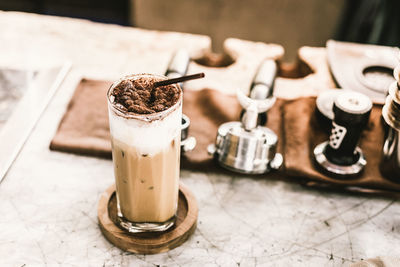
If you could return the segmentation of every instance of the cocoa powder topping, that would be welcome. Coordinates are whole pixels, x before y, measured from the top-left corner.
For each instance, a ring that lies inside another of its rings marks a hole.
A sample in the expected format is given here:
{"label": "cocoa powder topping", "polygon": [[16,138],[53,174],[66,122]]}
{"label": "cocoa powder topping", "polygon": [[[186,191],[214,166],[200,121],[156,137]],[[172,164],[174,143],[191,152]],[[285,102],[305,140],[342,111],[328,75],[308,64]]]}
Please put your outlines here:
{"label": "cocoa powder topping", "polygon": [[136,79],[127,79],[120,82],[113,90],[111,94],[114,96],[114,104],[120,104],[126,111],[139,114],[149,114],[163,111],[173,106],[179,99],[181,91],[177,86],[173,85],[154,87],[154,83],[160,79],[149,77],[141,77]]}

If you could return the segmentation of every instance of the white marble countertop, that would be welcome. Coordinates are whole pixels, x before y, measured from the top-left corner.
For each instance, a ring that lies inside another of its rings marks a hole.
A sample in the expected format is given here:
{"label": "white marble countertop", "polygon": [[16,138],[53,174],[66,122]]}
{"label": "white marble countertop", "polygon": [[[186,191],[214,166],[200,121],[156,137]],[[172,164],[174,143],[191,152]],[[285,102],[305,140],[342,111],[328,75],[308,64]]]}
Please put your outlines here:
{"label": "white marble countertop", "polygon": [[[173,46],[182,46],[200,50],[210,46],[208,37],[170,33],[157,33],[111,25],[94,24],[86,21],[15,13],[0,12],[0,67],[33,68],[44,67],[68,60],[73,63],[73,68],[44,113],[14,164],[0,186],[0,266],[240,266],[342,266],[358,260],[381,255],[397,255],[400,248],[400,202],[391,199],[318,191],[277,180],[237,176],[215,175],[186,171],[181,171],[181,179],[195,194],[199,207],[198,226],[193,236],[181,246],[169,252],[156,255],[136,255],[124,252],[110,244],[101,234],[97,220],[97,204],[100,194],[114,181],[111,161],[50,151],[48,147],[77,83],[82,76],[93,78],[113,79],[129,72],[160,72],[165,69]],[[144,51],[141,41],[153,38],[155,42],[149,53]],[[161,51],[155,58],[151,50]],[[160,65],[149,64],[157,59]],[[136,57],[140,51],[143,57]]]}

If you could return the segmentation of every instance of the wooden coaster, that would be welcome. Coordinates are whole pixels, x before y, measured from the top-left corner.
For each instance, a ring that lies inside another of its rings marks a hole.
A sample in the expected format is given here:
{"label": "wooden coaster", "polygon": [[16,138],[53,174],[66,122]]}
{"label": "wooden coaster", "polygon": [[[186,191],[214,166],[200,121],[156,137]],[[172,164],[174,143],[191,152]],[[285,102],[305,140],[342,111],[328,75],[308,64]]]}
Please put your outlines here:
{"label": "wooden coaster", "polygon": [[140,254],[154,254],[168,251],[184,243],[194,231],[197,223],[198,209],[196,199],[188,188],[181,184],[179,188],[179,195],[177,217],[175,225],[170,229],[164,232],[154,233],[145,233],[133,234],[121,229],[116,225],[117,221],[117,206],[115,184],[105,191],[101,196],[98,207],[98,218],[100,227],[103,234],[111,243],[123,250]]}

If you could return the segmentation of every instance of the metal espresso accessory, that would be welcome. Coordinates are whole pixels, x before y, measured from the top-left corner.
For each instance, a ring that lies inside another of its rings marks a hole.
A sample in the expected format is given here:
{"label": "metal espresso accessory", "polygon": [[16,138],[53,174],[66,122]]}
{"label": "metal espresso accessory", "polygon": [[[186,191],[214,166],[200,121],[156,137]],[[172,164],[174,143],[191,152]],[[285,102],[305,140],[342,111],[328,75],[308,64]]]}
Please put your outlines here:
{"label": "metal espresso accessory", "polygon": [[388,178],[396,182],[400,182],[400,74],[400,66],[397,66],[394,72],[396,82],[392,83],[389,89],[389,94],[386,99],[386,102],[382,109],[382,115],[384,119],[385,134],[383,147],[382,154],[382,159],[380,165],[380,170],[383,175]]}
{"label": "metal espresso accessory", "polygon": [[275,102],[275,97],[271,97],[262,100],[258,100],[248,97],[238,89],[237,95],[239,102],[245,110],[245,114],[242,118],[241,122],[236,121],[232,122],[228,122],[221,125],[218,130],[215,144],[209,145],[208,150],[209,154],[213,155],[220,165],[225,168],[239,173],[258,174],[266,173],[274,169],[279,169],[283,162],[282,154],[276,153],[278,139],[277,135],[269,128],[257,125],[257,119],[259,114],[265,112],[271,108]]}
{"label": "metal espresso accessory", "polygon": [[190,119],[184,114],[182,114],[182,118],[181,135],[181,151],[184,152],[192,151],[195,147],[196,145],[196,141],[195,137],[191,136],[188,135],[188,132],[190,124]]}
{"label": "metal espresso accessory", "polygon": [[326,172],[337,177],[347,177],[356,175],[361,173],[367,162],[360,147],[357,146],[359,140],[363,129],[367,125],[372,107],[372,103],[369,97],[360,93],[346,91],[336,97],[333,107],[334,116],[331,133],[329,140],[316,146],[314,150],[315,162]]}
{"label": "metal espresso accessory", "polygon": [[[260,100],[271,98],[273,95],[274,85],[278,70],[277,64],[273,59],[269,59],[262,62],[258,69],[254,78],[251,85],[249,94],[250,98]],[[267,112],[263,112],[258,114],[257,125],[265,125],[267,121]],[[246,113],[244,109],[241,114],[241,118]]]}
{"label": "metal espresso accessory", "polygon": [[[190,56],[186,50],[181,49],[176,51],[172,57],[165,74],[169,78],[175,78],[180,77],[186,75],[189,63],[190,63]],[[181,151],[184,152],[192,151],[196,145],[196,140],[194,137],[188,136],[188,134],[190,123],[190,119],[184,114],[182,115],[181,136]],[[179,86],[183,89],[183,84],[179,82]]]}

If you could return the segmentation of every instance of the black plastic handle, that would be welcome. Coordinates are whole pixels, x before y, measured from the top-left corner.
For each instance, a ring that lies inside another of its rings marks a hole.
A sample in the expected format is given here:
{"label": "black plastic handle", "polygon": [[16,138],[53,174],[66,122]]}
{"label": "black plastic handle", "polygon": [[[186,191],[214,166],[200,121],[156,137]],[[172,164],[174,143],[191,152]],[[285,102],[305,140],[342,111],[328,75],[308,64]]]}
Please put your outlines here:
{"label": "black plastic handle", "polygon": [[340,95],[333,105],[334,119],[332,123],[332,128],[328,146],[326,148],[324,153],[330,161],[336,164],[345,166],[347,165],[351,165],[358,161],[360,155],[357,154],[356,149],[362,132],[368,122],[371,111],[372,105],[369,99],[361,99],[359,93],[350,94],[350,93],[342,97]]}

